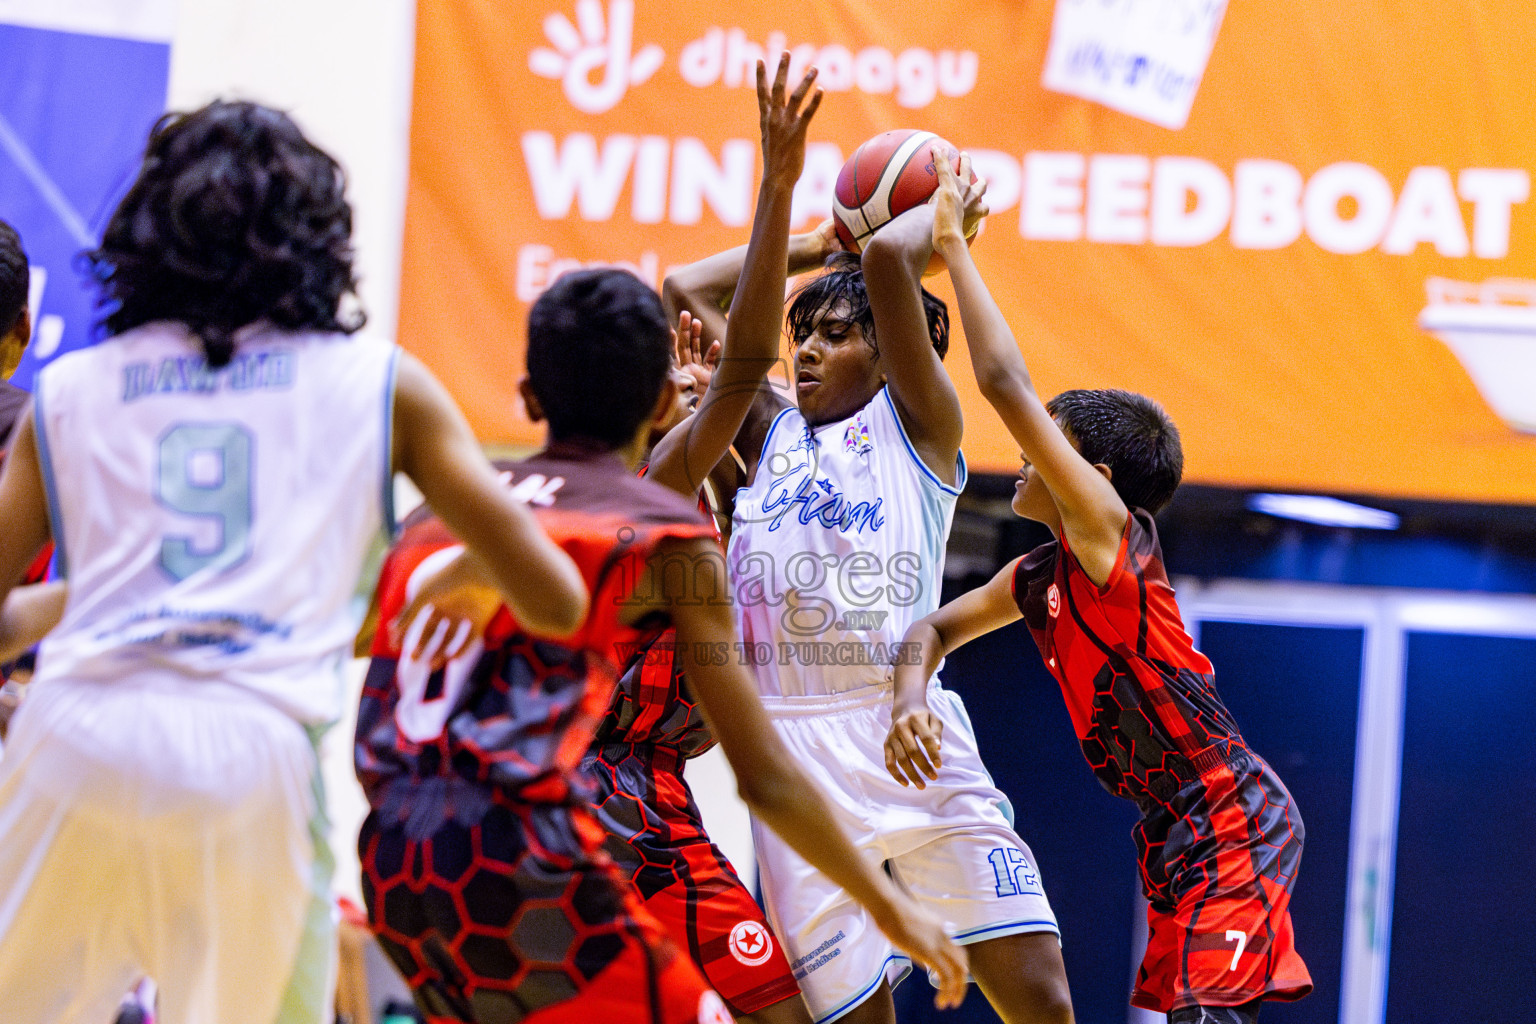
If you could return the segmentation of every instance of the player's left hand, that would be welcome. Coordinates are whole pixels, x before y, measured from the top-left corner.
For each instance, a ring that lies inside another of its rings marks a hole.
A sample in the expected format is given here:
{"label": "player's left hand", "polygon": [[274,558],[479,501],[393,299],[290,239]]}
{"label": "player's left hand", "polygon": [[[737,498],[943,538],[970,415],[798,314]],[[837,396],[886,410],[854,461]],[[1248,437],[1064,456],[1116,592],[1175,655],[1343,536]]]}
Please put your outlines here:
{"label": "player's left hand", "polygon": [[925,706],[893,713],[893,722],[885,743],[885,756],[887,768],[894,779],[904,786],[913,785],[920,789],[926,789],[925,777],[936,780],[938,768],[942,767],[941,746],[943,722]]}
{"label": "player's left hand", "polygon": [[756,66],[757,93],[764,164],[764,182],[776,181],[792,186],[799,179],[804,163],[807,128],[822,101],[823,91],[813,87],[818,72],[815,67],[807,68],[800,83],[785,99],[790,55],[787,51],[781,54],[771,87],[768,78],[765,63],[760,59]]}
{"label": "player's left hand", "polygon": [[712,341],[706,350],[702,343],[702,321],[694,318],[686,309],[680,313],[677,327],[673,332],[675,353],[679,369],[694,379],[691,404],[695,408],[706,392],[720,361],[721,345],[719,340]]}
{"label": "player's left hand", "polygon": [[434,672],[462,652],[470,642],[481,638],[502,604],[501,596],[495,588],[485,583],[472,559],[462,549],[444,565],[419,567],[409,584],[410,601],[389,627],[404,656],[428,663]]}

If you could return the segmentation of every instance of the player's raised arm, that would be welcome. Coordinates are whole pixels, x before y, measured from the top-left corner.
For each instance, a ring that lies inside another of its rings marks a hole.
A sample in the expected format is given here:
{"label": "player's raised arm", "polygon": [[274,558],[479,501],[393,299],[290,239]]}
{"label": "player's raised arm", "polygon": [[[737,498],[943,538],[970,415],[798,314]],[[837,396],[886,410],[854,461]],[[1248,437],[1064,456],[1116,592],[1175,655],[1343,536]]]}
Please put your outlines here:
{"label": "player's raised arm", "polygon": [[926,788],[924,777],[935,780],[941,763],[942,721],[930,711],[926,702],[928,683],[945,657],[971,640],[1016,621],[1021,615],[1012,595],[1012,581],[1019,559],[1007,563],[987,584],[965,594],[912,624],[902,639],[903,656],[895,664],[891,728],[884,748],[887,769],[900,784]]}
{"label": "player's raised arm", "polygon": [[921,276],[932,254],[932,206],[924,205],[906,211],[882,226],[864,246],[861,263],[875,327],[875,338],[886,383],[905,430],[926,465],[943,480],[953,484],[963,428],[960,402],[931,337],[921,289]]}
{"label": "player's raised arm", "polygon": [[[808,861],[866,908],[892,943],[935,972],[939,982],[938,1006],[957,1006],[965,994],[967,954],[945,935],[943,925],[896,889],[887,876],[864,860],[835,821],[825,797],[789,754],[770,722],[750,676],[740,660],[741,646],[728,599],[729,587],[724,559],[714,542],[702,539],[664,543],[651,558],[650,579],[637,589],[646,601],[633,614],[643,614],[649,606],[667,609],[677,630],[677,651],[684,658],[691,688],[737,777],[740,795],[751,811]],[[699,652],[730,652],[728,657],[699,656]],[[667,571],[665,566],[685,565],[684,572]]]}
{"label": "player's raised arm", "polygon": [[466,421],[445,390],[416,358],[401,352],[395,395],[395,465],[415,482],[433,511],[480,557],[517,621],[532,632],[555,637],[571,636],[585,619],[589,600],[581,575],[573,561],[545,535],[532,514],[503,486],[478,445]]}
{"label": "player's raised arm", "polygon": [[[674,321],[686,312],[701,324],[701,347],[707,350],[712,341],[727,337],[726,311],[733,303],[747,257],[748,246],[740,246],[672,270],[662,288],[663,304]],[[750,466],[754,466],[768,424],[789,402],[771,383],[760,381],[734,442]],[[823,265],[830,254],[842,250],[830,218],[810,233],[791,235],[788,240],[787,276],[809,272]],[[691,428],[691,419],[673,428],[672,433],[685,432]],[[769,366],[778,359],[778,333],[774,333],[774,353]],[[782,289],[778,313],[782,318]]]}
{"label": "player's raised arm", "polygon": [[1075,449],[1045,407],[1036,391],[1014,335],[981,277],[964,239],[964,214],[967,198],[959,182],[969,179],[969,156],[964,154],[959,178],[944,159],[934,160],[939,184],[932,210],[934,249],[945,259],[956,293],[958,307],[979,390],[998,412],[1032,469],[1040,476],[1055,501],[1068,544],[1090,578],[1101,586],[1112,571],[1128,510],[1109,481],[1107,467],[1093,467]]}
{"label": "player's raised arm", "polygon": [[811,67],[787,100],[785,93],[790,54],[783,53],[770,87],[764,63],[757,63],[757,94],[764,168],[750,239],[731,302],[720,360],[695,415],[659,441],[650,459],[648,477],[683,494],[693,495],[726,451],[754,403],[759,388],[778,356],[784,291],[789,257],[789,227],[793,189],[803,169],[807,129],[824,95],[820,89],[812,90],[817,70]]}

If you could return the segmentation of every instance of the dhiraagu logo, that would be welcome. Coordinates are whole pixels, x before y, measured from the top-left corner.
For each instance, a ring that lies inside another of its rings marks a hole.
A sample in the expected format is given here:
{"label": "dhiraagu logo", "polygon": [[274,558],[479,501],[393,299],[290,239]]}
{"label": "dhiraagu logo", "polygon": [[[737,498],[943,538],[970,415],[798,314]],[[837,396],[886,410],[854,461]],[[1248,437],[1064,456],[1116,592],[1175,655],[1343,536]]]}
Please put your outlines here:
{"label": "dhiraagu logo", "polygon": [[529,68],[535,74],[561,82],[564,93],[573,106],[589,115],[607,112],[621,100],[631,86],[643,84],[661,67],[666,53],[657,45],[647,45],[633,53],[634,0],[611,0],[605,17],[602,0],[577,0],[575,25],[559,11],[547,14],[542,25],[551,47],[537,47],[529,53]]}

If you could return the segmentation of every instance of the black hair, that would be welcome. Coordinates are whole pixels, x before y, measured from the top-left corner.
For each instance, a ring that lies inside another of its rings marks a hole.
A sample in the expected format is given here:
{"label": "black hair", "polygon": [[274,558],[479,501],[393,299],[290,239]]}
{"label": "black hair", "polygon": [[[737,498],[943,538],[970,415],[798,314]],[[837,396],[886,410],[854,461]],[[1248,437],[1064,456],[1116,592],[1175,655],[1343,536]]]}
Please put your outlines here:
{"label": "black hair", "polygon": [[[786,316],[786,328],[792,344],[798,346],[815,331],[825,316],[835,310],[846,310],[846,319],[859,325],[865,338],[878,355],[873,316],[866,290],[860,257],[853,253],[839,252],[831,255],[826,262],[826,272],[814,278],[795,292]],[[940,359],[946,356],[949,344],[949,316],[945,303],[926,289],[920,289],[931,342]]]}
{"label": "black hair", "polygon": [[534,303],[529,313],[526,361],[530,383],[556,440],[587,439],[614,449],[630,441],[654,410],[671,368],[672,346],[668,319],[658,294],[632,274],[616,268],[573,271],[560,276]]}
{"label": "black hair", "polygon": [[0,336],[7,334],[18,324],[28,305],[30,277],[28,260],[22,247],[21,239],[13,227],[0,219]]}
{"label": "black hair", "polygon": [[341,299],[356,290],[351,239],[352,213],[345,196],[345,175],[334,159],[311,143],[287,114],[252,103],[215,101],[192,113],[165,115],[152,129],[137,178],[107,224],[101,246],[84,257],[101,288],[102,327],[113,336],[153,320],[179,320],[202,339],[209,366],[226,366],[234,352],[233,332],[260,319],[282,328],[352,333],[366,320],[360,309],[340,314]]}
{"label": "black hair", "polygon": [[1180,482],[1184,466],[1179,431],[1160,405],[1143,395],[1118,389],[1079,389],[1062,392],[1047,403],[1048,411],[1074,441],[1087,462],[1109,466],[1112,484],[1126,505],[1156,514],[1171,500]]}

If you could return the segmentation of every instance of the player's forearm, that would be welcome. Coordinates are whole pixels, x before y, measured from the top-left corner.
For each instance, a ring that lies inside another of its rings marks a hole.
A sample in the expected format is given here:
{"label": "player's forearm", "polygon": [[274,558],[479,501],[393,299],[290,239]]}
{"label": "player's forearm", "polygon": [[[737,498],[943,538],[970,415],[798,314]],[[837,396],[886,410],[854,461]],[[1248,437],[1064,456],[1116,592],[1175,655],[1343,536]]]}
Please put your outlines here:
{"label": "player's forearm", "polygon": [[914,285],[918,284],[932,254],[933,209],[927,205],[904,212],[881,227],[869,240],[863,250],[861,260],[867,283],[873,284],[877,279],[903,278]]}
{"label": "player's forearm", "polygon": [[[732,303],[748,258],[749,245],[742,245],[684,266],[673,268],[663,282],[663,299],[673,320],[683,310],[698,313],[704,310],[725,311]],[[790,236],[785,267],[789,275],[804,273],[820,266],[827,256],[826,245],[815,232]]]}
{"label": "player's forearm", "polygon": [[789,248],[789,228],[792,192],[791,186],[765,181],[760,190],[751,237],[744,256],[744,268],[731,303],[720,367],[711,383],[725,379],[723,385],[738,385],[748,380],[754,385],[764,377],[778,355]]}
{"label": "player's forearm", "polygon": [[518,505],[499,508],[496,514],[456,523],[443,516],[450,528],[463,539],[474,557],[462,563],[475,577],[494,586],[520,625],[533,633],[561,639],[574,633],[585,619],[589,598],[579,570],[567,554],[543,533],[530,513]]}
{"label": "player's forearm", "polygon": [[943,238],[939,244],[939,251],[946,261],[956,294],[957,305],[978,388],[991,404],[1035,395],[1033,384],[1026,364],[1011,329],[985,284],[963,238]]}
{"label": "player's forearm", "polygon": [[655,482],[684,494],[694,494],[724,455],[751,410],[756,393],[778,356],[787,255],[791,188],[766,179],[761,187],[740,285],[733,296],[718,366],[696,414],[655,446],[647,473]]}
{"label": "player's forearm", "polygon": [[[893,718],[906,712],[925,708],[928,681],[932,678],[944,656],[942,640],[936,629],[924,620],[919,620],[910,627],[902,639],[901,650],[903,656],[894,669],[893,698]],[[916,657],[907,656],[915,651]]]}
{"label": "player's forearm", "polygon": [[480,450],[466,420],[438,381],[415,359],[404,353],[398,362],[395,394],[396,464],[420,489],[428,504],[456,536],[484,558],[502,595],[521,623],[534,632],[555,637],[569,636],[586,617],[587,595],[583,579],[573,560],[545,535],[530,511],[509,494]]}
{"label": "player's forearm", "polygon": [[706,311],[723,313],[732,300],[746,260],[747,246],[742,245],[671,270],[663,282],[662,296],[669,315],[674,321],[681,311],[686,310],[697,316]]}
{"label": "player's forearm", "polygon": [[41,641],[61,620],[66,602],[67,586],[61,581],[14,588],[5,599],[0,611],[0,662],[10,662]]}
{"label": "player's forearm", "polygon": [[463,503],[454,500],[434,501],[434,492],[423,489],[429,504],[453,533],[465,543],[469,552],[460,562],[468,579],[478,579],[494,587],[521,626],[536,634],[559,638],[573,634],[585,619],[589,600],[584,581],[574,561],[546,535],[531,512],[513,497],[486,466],[484,473],[476,470],[464,487],[475,499]]}
{"label": "player's forearm", "polygon": [[822,235],[815,231],[807,233],[791,235],[789,240],[787,266],[788,275],[794,276],[818,269],[823,266],[831,251]]}

